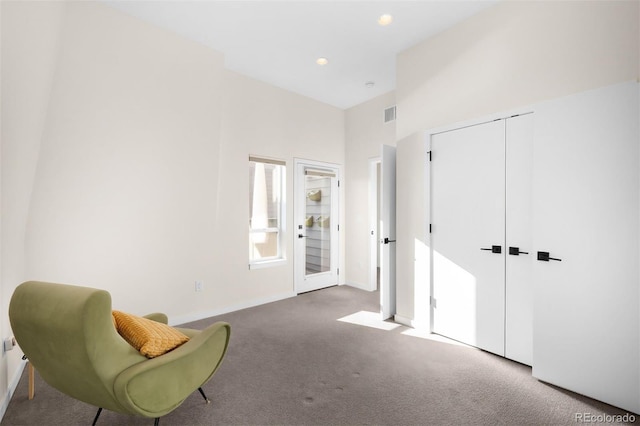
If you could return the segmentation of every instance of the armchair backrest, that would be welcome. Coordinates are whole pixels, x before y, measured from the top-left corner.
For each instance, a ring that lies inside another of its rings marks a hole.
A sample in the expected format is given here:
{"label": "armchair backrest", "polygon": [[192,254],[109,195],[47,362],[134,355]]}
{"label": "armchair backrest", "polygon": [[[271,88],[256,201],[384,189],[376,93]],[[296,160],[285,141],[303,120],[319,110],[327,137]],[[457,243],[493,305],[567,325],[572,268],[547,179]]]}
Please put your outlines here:
{"label": "armchair backrest", "polygon": [[113,393],[113,383],[117,375],[129,366],[147,360],[120,337],[114,327],[111,312],[111,296],[107,291],[90,288],[31,281],[18,285],[12,297],[9,309],[10,322],[18,344],[44,380],[52,386],[73,397],[93,405],[121,412],[127,412],[118,402]]}

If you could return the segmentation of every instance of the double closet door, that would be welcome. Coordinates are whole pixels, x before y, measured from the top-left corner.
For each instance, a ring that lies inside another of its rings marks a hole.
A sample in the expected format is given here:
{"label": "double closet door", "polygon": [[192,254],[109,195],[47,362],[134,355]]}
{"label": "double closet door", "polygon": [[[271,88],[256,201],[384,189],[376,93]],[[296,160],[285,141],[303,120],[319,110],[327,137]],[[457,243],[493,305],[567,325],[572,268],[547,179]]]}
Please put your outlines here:
{"label": "double closet door", "polygon": [[433,331],[437,333],[528,365],[532,364],[532,323],[533,300],[531,277],[532,260],[534,256],[532,245],[531,201],[532,197],[533,114],[526,114],[432,135],[431,143],[431,197],[433,300]]}

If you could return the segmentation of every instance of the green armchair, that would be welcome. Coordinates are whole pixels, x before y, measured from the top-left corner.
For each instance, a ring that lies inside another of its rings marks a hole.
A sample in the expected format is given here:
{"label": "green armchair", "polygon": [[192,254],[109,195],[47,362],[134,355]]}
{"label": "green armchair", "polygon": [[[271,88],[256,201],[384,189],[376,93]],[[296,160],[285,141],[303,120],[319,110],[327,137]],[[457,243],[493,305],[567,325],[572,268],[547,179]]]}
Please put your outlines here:
{"label": "green armchair", "polygon": [[[126,414],[154,418],[157,426],[160,417],[174,410],[197,389],[208,402],[201,386],[209,380],[220,365],[228,347],[230,328],[228,323],[218,322],[201,331],[178,328],[191,339],[172,351],[152,359],[146,358],[124,340],[115,329],[112,318],[111,297],[107,291],[91,288],[31,281],[18,285],[12,297],[9,308],[10,321],[17,343],[44,380],[53,387],[70,396],[100,408],[94,419],[95,424],[103,408]],[[163,314],[151,314],[146,318],[166,323],[168,318]]]}

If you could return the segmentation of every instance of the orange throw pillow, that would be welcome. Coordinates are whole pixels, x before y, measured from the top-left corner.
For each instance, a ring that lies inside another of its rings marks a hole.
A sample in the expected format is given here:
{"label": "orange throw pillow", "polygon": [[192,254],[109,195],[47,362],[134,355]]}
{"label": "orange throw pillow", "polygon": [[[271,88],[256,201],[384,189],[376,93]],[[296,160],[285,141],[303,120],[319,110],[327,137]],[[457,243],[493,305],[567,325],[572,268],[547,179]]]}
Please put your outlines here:
{"label": "orange throw pillow", "polygon": [[116,324],[116,328],[119,334],[131,345],[137,349],[140,353],[148,358],[153,358],[164,354],[172,350],[188,341],[190,338],[174,328],[159,322],[114,310],[112,313]]}

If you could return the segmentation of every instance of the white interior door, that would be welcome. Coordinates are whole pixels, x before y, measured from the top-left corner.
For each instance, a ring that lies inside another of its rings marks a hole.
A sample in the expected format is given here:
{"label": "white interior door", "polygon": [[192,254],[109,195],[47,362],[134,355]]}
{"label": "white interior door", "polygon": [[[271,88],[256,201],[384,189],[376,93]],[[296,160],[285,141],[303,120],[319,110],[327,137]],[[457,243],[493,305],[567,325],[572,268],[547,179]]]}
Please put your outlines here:
{"label": "white interior door", "polygon": [[504,120],[432,135],[431,189],[432,253],[433,295],[435,299],[433,310],[433,331],[437,333],[500,355],[504,355],[505,257],[505,223]]}
{"label": "white interior door", "polygon": [[533,349],[533,306],[532,267],[535,256],[532,244],[532,177],[533,155],[533,132],[534,114],[525,114],[505,120],[506,132],[505,154],[506,160],[506,233],[507,249],[506,254],[505,357],[512,359],[527,365],[532,365]]}
{"label": "white interior door", "polygon": [[296,170],[294,206],[295,246],[295,263],[294,267],[296,293],[302,293],[338,284],[339,210],[339,168],[331,164],[310,161],[296,160],[295,165]]}
{"label": "white interior door", "polygon": [[381,248],[379,242],[379,232],[380,190],[380,163],[381,159],[378,157],[369,160],[369,252],[368,291],[374,291],[378,289],[378,274],[380,262],[380,254]]}
{"label": "white interior door", "polygon": [[395,283],[396,275],[396,204],[396,148],[391,146],[383,145],[381,159],[381,187],[380,238],[381,249],[380,284],[381,311],[382,319],[388,319],[396,314],[396,287]]}
{"label": "white interior door", "polygon": [[639,190],[639,106],[638,83],[632,82],[573,95],[540,105],[536,111],[533,199],[534,219],[534,249],[548,254],[550,261],[534,261],[534,282],[533,375],[542,380],[600,400],[636,413],[640,412],[639,337]]}

